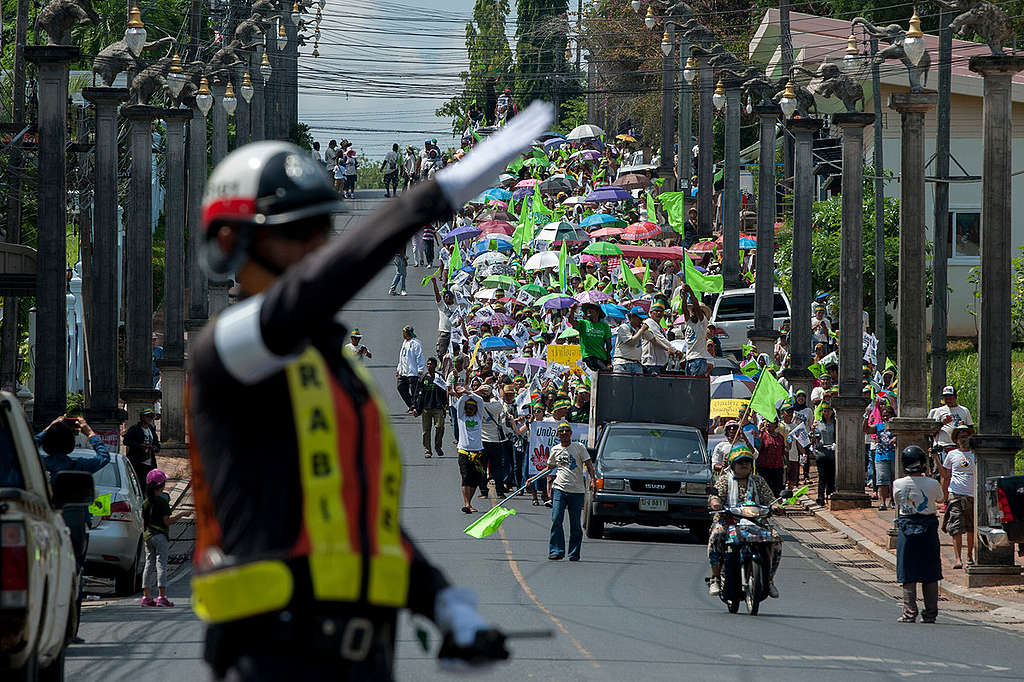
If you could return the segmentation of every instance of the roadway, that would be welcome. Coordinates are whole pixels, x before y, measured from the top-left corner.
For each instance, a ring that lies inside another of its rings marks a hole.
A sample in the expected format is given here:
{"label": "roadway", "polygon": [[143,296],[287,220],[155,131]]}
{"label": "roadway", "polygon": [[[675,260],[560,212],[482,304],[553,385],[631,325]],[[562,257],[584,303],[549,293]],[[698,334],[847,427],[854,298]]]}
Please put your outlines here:
{"label": "roadway", "polygon": [[[603,540],[585,540],[581,563],[547,561],[548,509],[531,506],[527,496],[512,501],[519,514],[506,520],[500,533],[480,541],[461,534],[470,519],[462,513],[456,457],[423,459],[417,421],[407,415],[394,386],[394,369],[404,324],[413,324],[426,349],[434,348],[437,315],[431,294],[418,283],[428,270],[410,268],[407,297],[387,296],[392,270],[389,266],[347,307],[344,317],[349,326],[358,326],[375,357],[366,363],[383,389],[405,456],[404,525],[423,551],[446,571],[453,582],[476,589],[484,615],[506,630],[552,629],[553,639],[512,641],[513,660],[483,676],[491,680],[685,680],[749,680],[765,677],[793,680],[862,680],[926,676],[930,679],[1020,679],[1021,633],[988,624],[966,613],[951,613],[944,600],[937,625],[900,624],[892,584],[882,588],[859,582],[789,536],[777,581],[782,598],[762,603],[761,616],[729,615],[722,603],[705,592],[706,548],[682,530],[611,529]],[[137,598],[88,603],[80,630],[87,643],[71,647],[68,654],[69,680],[206,680],[202,660],[202,628],[188,609],[188,562],[172,572],[169,594],[179,605],[174,609],[140,609]],[[411,620],[404,618],[399,634],[397,677],[401,680],[449,680],[435,665],[437,634],[431,629],[431,652],[420,649]],[[382,193],[361,192],[349,213],[338,220],[344,231],[373,208]]]}

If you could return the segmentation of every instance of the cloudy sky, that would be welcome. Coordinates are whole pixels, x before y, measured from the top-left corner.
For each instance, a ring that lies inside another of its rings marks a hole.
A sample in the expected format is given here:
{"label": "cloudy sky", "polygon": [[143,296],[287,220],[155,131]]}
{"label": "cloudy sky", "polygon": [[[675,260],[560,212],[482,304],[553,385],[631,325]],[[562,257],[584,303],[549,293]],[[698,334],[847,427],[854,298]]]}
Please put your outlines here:
{"label": "cloudy sky", "polygon": [[460,89],[459,72],[467,68],[465,45],[465,23],[471,19],[473,0],[367,0],[357,3],[328,0],[323,12],[318,59],[311,58],[312,43],[303,48],[300,63],[299,119],[311,125],[314,138],[326,146],[327,140],[347,138],[371,158],[381,158],[392,143],[421,145],[424,139],[437,138],[442,148],[457,144],[451,135],[450,121],[434,117],[434,111]]}

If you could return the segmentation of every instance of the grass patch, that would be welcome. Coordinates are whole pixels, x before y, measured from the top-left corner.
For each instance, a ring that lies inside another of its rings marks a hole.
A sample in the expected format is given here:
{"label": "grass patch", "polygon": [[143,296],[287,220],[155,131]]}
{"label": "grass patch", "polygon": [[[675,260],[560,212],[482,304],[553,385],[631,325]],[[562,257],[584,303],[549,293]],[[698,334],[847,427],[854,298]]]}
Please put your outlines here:
{"label": "grass patch", "polygon": [[[951,340],[948,346],[947,369],[947,382],[957,388],[959,402],[967,407],[971,412],[973,417],[977,420],[978,368],[978,354],[971,341]],[[1024,434],[1024,349],[1014,348],[1011,355],[1012,367],[1011,392],[1012,430],[1016,435]],[[1024,450],[1017,453],[1015,461],[1015,473],[1024,475]]]}

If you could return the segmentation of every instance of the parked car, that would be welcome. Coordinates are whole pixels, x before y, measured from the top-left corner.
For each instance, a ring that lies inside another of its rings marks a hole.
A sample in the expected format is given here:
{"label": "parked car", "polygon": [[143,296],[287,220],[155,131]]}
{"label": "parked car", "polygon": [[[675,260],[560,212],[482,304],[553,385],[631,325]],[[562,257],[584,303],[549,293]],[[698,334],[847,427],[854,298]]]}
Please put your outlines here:
{"label": "parked car", "polygon": [[94,484],[90,474],[74,471],[61,472],[54,477],[52,488],[18,400],[10,393],[0,392],[0,577],[0,680],[63,680],[65,650],[77,628],[77,602],[79,581],[71,535],[60,511],[65,505],[88,504],[94,499]]}
{"label": "parked car", "polygon": [[[714,305],[710,322],[717,328],[716,334],[722,345],[723,353],[739,354],[743,344],[748,343],[748,332],[754,328],[754,288],[726,290],[719,295]],[[791,307],[787,295],[779,288],[774,288],[773,315],[774,329],[780,329],[783,321],[791,316]]]}
{"label": "parked car", "polygon": [[[111,453],[111,462],[92,475],[95,483],[97,497],[107,494],[111,494],[110,515],[91,517],[85,571],[87,575],[115,579],[115,593],[119,596],[129,596],[141,590],[141,579],[144,562],[143,522],[142,515],[143,492],[130,463],[122,453]],[[76,449],[69,456],[90,456],[94,454],[91,449]]]}

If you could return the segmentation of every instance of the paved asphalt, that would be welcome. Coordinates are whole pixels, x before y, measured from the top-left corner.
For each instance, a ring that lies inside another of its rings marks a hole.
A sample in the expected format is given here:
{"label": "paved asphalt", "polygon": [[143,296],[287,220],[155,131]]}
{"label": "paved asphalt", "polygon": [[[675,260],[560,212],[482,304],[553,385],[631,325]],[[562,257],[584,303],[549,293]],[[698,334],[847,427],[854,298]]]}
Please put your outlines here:
{"label": "paved asphalt", "polygon": [[[501,533],[479,541],[461,534],[468,518],[461,513],[456,458],[422,459],[417,422],[406,415],[393,383],[402,325],[413,324],[427,348],[434,347],[437,316],[431,295],[418,284],[427,269],[410,269],[407,298],[386,295],[390,266],[346,309],[345,321],[360,328],[375,358],[367,362],[386,395],[405,455],[404,525],[422,549],[458,583],[477,590],[484,615],[506,630],[552,629],[554,638],[513,642],[514,659],[482,677],[493,680],[757,680],[863,680],[925,676],[929,679],[1021,679],[1023,640],[1018,634],[941,612],[937,625],[895,623],[899,608],[892,598],[856,582],[793,541],[787,543],[777,582],[782,598],[763,604],[760,616],[729,615],[721,602],[706,595],[706,548],[682,530],[612,529],[603,540],[585,540],[581,563],[547,561],[548,509],[530,505],[528,496],[515,499],[518,516],[506,520]],[[188,564],[175,573],[169,592],[179,605],[174,609],[139,609],[136,598],[86,608],[81,633],[88,642],[68,650],[68,673],[71,680],[206,680],[201,658],[202,628],[188,609]],[[450,678],[438,670],[432,653],[422,652],[407,618],[399,636],[397,677],[401,680],[441,680]],[[379,194],[361,193],[350,214],[338,221],[343,229],[373,207]]]}

